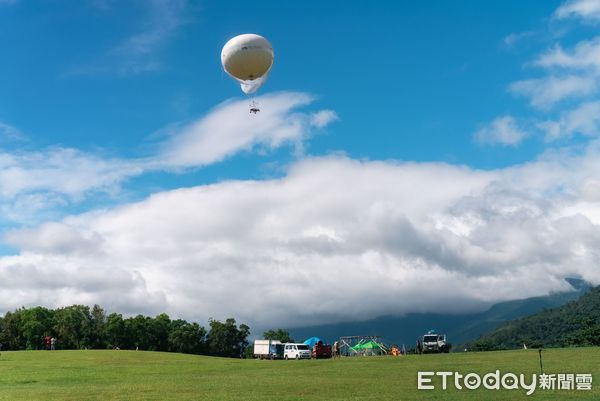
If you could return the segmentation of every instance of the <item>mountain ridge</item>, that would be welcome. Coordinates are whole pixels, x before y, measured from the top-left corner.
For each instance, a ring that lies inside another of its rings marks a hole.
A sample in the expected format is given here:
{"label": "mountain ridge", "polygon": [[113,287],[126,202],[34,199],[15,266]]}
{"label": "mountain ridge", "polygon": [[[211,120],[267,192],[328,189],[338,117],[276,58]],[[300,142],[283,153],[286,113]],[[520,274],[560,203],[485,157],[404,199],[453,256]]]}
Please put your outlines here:
{"label": "mountain ridge", "polygon": [[583,280],[572,278],[565,279],[572,287],[574,291],[553,293],[548,295],[502,302],[493,305],[483,312],[463,314],[455,314],[417,313],[400,316],[382,316],[366,321],[329,324],[292,328],[288,330],[292,338],[302,341],[313,336],[319,337],[330,343],[341,336],[354,335],[380,335],[386,343],[405,344],[408,348],[415,343],[417,338],[428,330],[433,329],[448,336],[448,340],[453,344],[463,344],[473,340],[502,324],[546,309],[558,307],[576,299],[590,290],[591,286]]}

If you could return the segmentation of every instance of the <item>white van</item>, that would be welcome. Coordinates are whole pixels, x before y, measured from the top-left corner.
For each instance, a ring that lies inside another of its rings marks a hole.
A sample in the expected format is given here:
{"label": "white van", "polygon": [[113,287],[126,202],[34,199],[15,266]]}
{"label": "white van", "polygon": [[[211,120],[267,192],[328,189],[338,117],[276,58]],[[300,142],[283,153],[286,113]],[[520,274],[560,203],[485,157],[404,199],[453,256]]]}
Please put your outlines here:
{"label": "white van", "polygon": [[308,346],[308,345],[300,343],[286,343],[284,349],[284,360],[293,359],[311,359],[311,351]]}

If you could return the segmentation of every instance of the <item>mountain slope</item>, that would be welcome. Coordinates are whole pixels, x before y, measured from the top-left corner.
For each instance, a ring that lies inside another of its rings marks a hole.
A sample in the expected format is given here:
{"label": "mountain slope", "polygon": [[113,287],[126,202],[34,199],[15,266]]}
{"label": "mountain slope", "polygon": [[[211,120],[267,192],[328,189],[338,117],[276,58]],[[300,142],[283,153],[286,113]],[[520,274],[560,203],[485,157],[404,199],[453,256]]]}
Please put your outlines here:
{"label": "mountain slope", "polygon": [[473,343],[475,349],[491,349],[518,348],[525,344],[530,347],[557,347],[575,345],[579,346],[588,345],[600,345],[600,286],[592,289],[578,299],[556,308],[547,310],[513,321],[503,324],[492,331],[482,336]]}

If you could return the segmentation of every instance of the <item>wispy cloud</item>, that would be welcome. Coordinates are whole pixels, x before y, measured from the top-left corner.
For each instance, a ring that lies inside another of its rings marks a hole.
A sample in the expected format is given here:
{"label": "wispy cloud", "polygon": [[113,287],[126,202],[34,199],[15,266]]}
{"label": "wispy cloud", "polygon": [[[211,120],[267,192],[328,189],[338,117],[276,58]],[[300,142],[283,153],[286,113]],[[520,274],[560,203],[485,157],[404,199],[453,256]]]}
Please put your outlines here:
{"label": "wispy cloud", "polygon": [[[89,64],[74,68],[68,73],[74,75],[89,75],[111,73],[115,73],[121,76],[129,76],[158,71],[163,68],[163,62],[159,54],[175,36],[178,29],[185,24],[191,21],[191,7],[188,0],[149,0],[135,2],[138,6],[140,15],[138,28],[134,33],[117,43],[96,61]],[[118,8],[120,3],[108,0],[95,0],[91,3],[95,8],[106,11]]]}
{"label": "wispy cloud", "polygon": [[548,142],[571,137],[577,134],[590,137],[596,137],[600,136],[600,101],[585,102],[573,110],[563,113],[558,120],[549,120],[538,123],[538,127],[545,133],[545,140]]}
{"label": "wispy cloud", "polygon": [[326,126],[335,121],[339,120],[339,117],[335,111],[331,110],[321,110],[321,111],[314,113],[310,116],[310,123],[316,127],[321,128]]}
{"label": "wispy cloud", "polygon": [[[548,110],[557,104],[564,101],[576,101],[589,98],[598,94],[600,87],[600,36],[591,39],[578,42],[572,49],[566,48],[558,43],[551,49],[539,55],[528,65],[541,68],[546,76],[513,82],[508,88],[512,93],[529,98],[531,105],[537,108]],[[600,0],[575,0],[566,2],[555,11],[554,17],[560,19],[575,16],[588,20],[600,20]]]}
{"label": "wispy cloud", "polygon": [[112,51],[120,59],[119,72],[124,75],[136,74],[156,70],[162,66],[156,54],[173,36],[175,32],[186,20],[187,0],[150,0],[143,3],[147,6],[147,18],[141,31],[126,39]]}
{"label": "wispy cloud", "polygon": [[282,92],[259,97],[261,111],[256,114],[248,114],[248,106],[246,101],[226,102],[218,106],[205,117],[182,127],[178,127],[161,146],[160,154],[156,161],[159,165],[178,167],[200,166],[217,162],[241,151],[249,151],[255,148],[266,149],[275,149],[288,144],[294,145],[302,142],[313,128],[322,128],[338,118],[334,111],[326,110],[310,113],[297,112],[297,109],[309,104],[315,99],[306,93]]}
{"label": "wispy cloud", "polygon": [[[313,96],[303,93],[282,92],[257,98],[263,108],[257,116],[249,114],[246,100],[228,101],[218,106],[206,115],[187,124],[172,126],[156,146],[155,153],[132,159],[122,159],[86,152],[71,148],[57,147],[35,151],[9,151],[0,149],[0,210],[4,211],[3,218],[18,221],[31,220],[38,213],[42,214],[53,208],[79,202],[95,194],[102,193],[111,194],[120,192],[120,185],[130,178],[152,171],[172,171],[198,167],[219,162],[240,152],[273,150],[287,145],[294,147],[302,146],[302,142],[314,132],[335,120],[336,114],[330,110],[300,110],[313,102]],[[14,136],[20,134],[16,128],[6,124],[0,124],[0,131]]]}
{"label": "wispy cloud", "polygon": [[507,48],[513,48],[522,42],[533,37],[536,33],[533,31],[524,31],[526,32],[512,33],[504,37],[502,41],[503,46]]}
{"label": "wispy cloud", "polygon": [[1,219],[3,223],[10,222],[33,224],[53,214],[52,212],[81,201],[93,194],[118,192],[121,183],[133,176],[139,175],[144,169],[137,162],[108,158],[67,148],[52,148],[47,150],[33,151],[10,151],[0,150],[0,201]]}
{"label": "wispy cloud", "polygon": [[[574,45],[566,47],[560,43],[555,43],[548,49],[540,53],[525,65],[530,68],[535,68],[542,72],[537,77],[515,81],[509,84],[508,89],[514,95],[528,99],[531,106],[546,113],[546,117],[534,116],[527,118],[529,129],[525,130],[510,116],[501,116],[479,129],[474,135],[475,141],[484,144],[497,144],[515,146],[527,138],[542,133],[547,144],[560,140],[569,139],[576,135],[592,138],[598,136],[598,96],[600,92],[600,35],[589,39],[581,40]],[[554,18],[566,18],[574,16],[593,20],[600,9],[600,0],[576,0],[563,3],[554,14]],[[533,35],[533,30],[521,33],[508,35],[504,39],[504,45],[508,47]],[[557,105],[563,106],[558,110]]]}
{"label": "wispy cloud", "polygon": [[495,119],[487,125],[479,129],[474,135],[475,141],[481,144],[498,144],[502,145],[515,146],[522,142],[527,137],[527,133],[517,125],[516,120],[511,116],[503,116]]}
{"label": "wispy cloud", "polygon": [[590,40],[585,40],[576,44],[575,48],[570,51],[563,49],[561,45],[556,45],[553,49],[541,55],[535,60],[534,64],[546,68],[588,70],[593,73],[600,73],[600,37],[596,37]]}
{"label": "wispy cloud", "polygon": [[597,92],[599,85],[597,77],[588,75],[580,75],[573,74],[569,75],[559,76],[551,75],[543,78],[523,80],[512,83],[508,88],[514,94],[528,97],[532,106],[543,109],[549,109],[557,103],[566,99],[573,99],[584,98]]}
{"label": "wispy cloud", "polygon": [[20,140],[24,139],[24,135],[20,130],[13,126],[9,124],[0,121],[0,141],[4,140],[4,141],[8,140],[9,141]]}
{"label": "wispy cloud", "polygon": [[591,21],[600,21],[600,0],[568,0],[556,10],[554,17],[558,19],[563,19],[573,17]]}

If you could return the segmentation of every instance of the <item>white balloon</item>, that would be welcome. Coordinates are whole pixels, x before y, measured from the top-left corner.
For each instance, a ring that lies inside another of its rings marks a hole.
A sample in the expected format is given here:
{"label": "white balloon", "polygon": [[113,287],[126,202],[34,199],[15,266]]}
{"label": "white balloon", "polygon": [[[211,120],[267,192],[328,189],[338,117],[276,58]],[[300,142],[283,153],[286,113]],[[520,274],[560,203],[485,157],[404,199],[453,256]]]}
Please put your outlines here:
{"label": "white balloon", "polygon": [[274,58],[274,53],[271,45],[264,37],[254,34],[243,34],[230,39],[225,45],[222,50],[221,59],[224,70],[239,83],[244,93],[251,94],[257,91],[264,83],[273,64]]}

